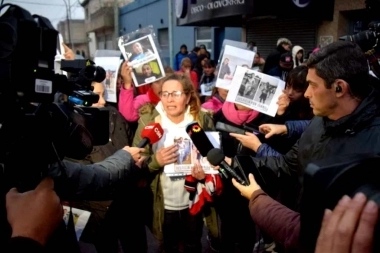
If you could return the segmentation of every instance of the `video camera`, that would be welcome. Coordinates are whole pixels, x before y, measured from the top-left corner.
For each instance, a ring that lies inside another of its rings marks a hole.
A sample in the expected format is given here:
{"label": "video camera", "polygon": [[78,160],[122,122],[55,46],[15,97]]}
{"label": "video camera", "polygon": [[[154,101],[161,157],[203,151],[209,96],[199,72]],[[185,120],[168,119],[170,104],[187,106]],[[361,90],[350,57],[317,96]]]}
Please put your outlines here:
{"label": "video camera", "polygon": [[380,55],[380,47],[379,43],[380,33],[380,22],[378,19],[380,11],[380,0],[366,0],[366,7],[369,16],[376,20],[370,22],[368,26],[368,30],[360,32],[356,34],[343,36],[339,38],[340,40],[353,42],[359,45],[360,47],[367,56],[371,69],[378,78],[380,78],[380,65],[379,61]]}
{"label": "video camera", "polygon": [[[2,190],[6,192],[11,187],[17,187],[21,190],[33,189],[46,174],[51,164],[59,162],[65,157],[77,159],[82,159],[92,151],[93,145],[103,145],[109,142],[109,115],[107,109],[88,107],[97,102],[100,97],[92,91],[91,85],[92,81],[101,82],[105,79],[105,72],[103,68],[95,66],[94,62],[87,60],[61,61],[61,69],[69,73],[69,79],[64,75],[54,74],[54,61],[57,50],[57,43],[58,33],[52,26],[49,20],[43,17],[31,14],[21,7],[10,4],[4,4],[0,8],[9,7],[0,18],[0,79],[1,83],[0,96],[0,161],[4,168],[0,177]],[[62,103],[53,102],[58,91],[67,96],[67,101]]]}
{"label": "video camera", "polygon": [[[345,195],[352,197],[357,193],[361,192],[365,194],[369,200],[374,200],[380,207],[380,170],[375,165],[380,163],[380,156],[372,154],[359,154],[354,156],[350,155],[330,158],[309,164],[306,169],[303,179],[303,185],[304,185],[300,211],[301,223],[301,229],[300,238],[304,250],[311,253],[315,251],[316,241],[319,235],[325,208],[333,210],[340,199]],[[374,248],[373,252],[380,252],[380,243],[375,240]],[[380,225],[378,222],[375,232],[375,238],[379,238],[380,234]]]}

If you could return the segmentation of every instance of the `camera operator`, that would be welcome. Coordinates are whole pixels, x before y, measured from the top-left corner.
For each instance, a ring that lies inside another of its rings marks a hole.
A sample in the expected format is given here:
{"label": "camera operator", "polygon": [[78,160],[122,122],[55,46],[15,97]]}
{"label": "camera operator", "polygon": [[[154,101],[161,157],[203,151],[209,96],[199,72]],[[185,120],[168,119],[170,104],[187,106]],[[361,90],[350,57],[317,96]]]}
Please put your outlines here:
{"label": "camera operator", "polygon": [[[278,157],[253,158],[256,167],[261,170],[271,169],[281,180],[298,181],[299,176],[303,175],[304,169],[308,164],[317,160],[326,158],[359,153],[378,153],[380,149],[380,110],[379,93],[370,86],[368,63],[365,55],[357,44],[339,41],[326,46],[311,56],[307,63],[308,69],[307,79],[309,86],[305,93],[305,97],[309,100],[315,116],[299,140],[286,155]],[[251,195],[250,208],[251,215],[254,220],[264,231],[278,242],[284,244],[287,249],[299,249],[299,230],[297,230],[296,222],[284,217],[284,210],[280,208],[273,208],[270,202],[263,201],[261,197],[264,193],[259,190],[254,190]],[[302,192],[302,185],[293,185],[298,189],[298,195]],[[298,199],[299,196],[290,196]]]}

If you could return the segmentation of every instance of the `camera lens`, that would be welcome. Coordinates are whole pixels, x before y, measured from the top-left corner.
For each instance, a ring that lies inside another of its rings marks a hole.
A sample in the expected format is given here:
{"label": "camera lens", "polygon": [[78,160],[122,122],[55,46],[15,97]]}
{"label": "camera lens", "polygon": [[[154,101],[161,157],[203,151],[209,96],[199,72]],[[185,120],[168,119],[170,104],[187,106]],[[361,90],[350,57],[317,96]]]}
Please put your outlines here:
{"label": "camera lens", "polygon": [[97,66],[95,72],[94,76],[93,81],[98,82],[103,82],[106,76],[106,72],[105,72],[104,68],[103,68],[99,66]]}

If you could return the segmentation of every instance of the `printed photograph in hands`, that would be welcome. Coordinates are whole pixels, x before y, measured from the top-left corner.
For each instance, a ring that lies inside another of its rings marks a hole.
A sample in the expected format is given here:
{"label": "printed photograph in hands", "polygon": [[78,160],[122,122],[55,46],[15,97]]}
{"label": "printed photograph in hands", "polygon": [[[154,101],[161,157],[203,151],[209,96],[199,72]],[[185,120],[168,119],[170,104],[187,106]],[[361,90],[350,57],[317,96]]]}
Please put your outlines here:
{"label": "printed photograph in hands", "polygon": [[260,76],[256,75],[252,72],[247,71],[244,75],[243,79],[240,85],[239,92],[238,90],[238,95],[244,97],[248,99],[254,99],[255,95],[260,84],[261,80]]}
{"label": "printed photograph in hands", "polygon": [[178,137],[180,138],[174,138],[174,143],[176,143],[178,147],[178,155],[179,153],[176,163],[175,161],[175,165],[184,165],[191,164],[192,162],[191,155],[191,142],[189,138]]}
{"label": "printed photograph in hands", "polygon": [[163,74],[160,67],[159,63],[155,58],[154,60],[142,64],[138,66],[134,66],[133,70],[134,74],[134,83],[142,84],[147,83],[151,83],[159,79],[163,78]]}
{"label": "printed photograph in hands", "polygon": [[127,43],[123,45],[126,58],[129,62],[133,64],[135,62],[145,60],[147,57],[152,56],[154,57],[155,54],[157,54],[157,51],[152,40],[150,36],[146,36]]}
{"label": "printed photograph in hands", "polygon": [[220,63],[219,68],[217,68],[218,76],[216,83],[216,86],[224,89],[228,89],[232,83],[232,81],[235,71],[238,66],[247,68],[248,70],[252,66],[255,53],[251,51],[245,49],[237,48],[232,46],[226,45],[224,50],[222,59]]}
{"label": "printed photograph in hands", "polygon": [[237,67],[234,77],[233,82],[235,85],[231,86],[231,88],[228,93],[226,101],[240,104],[247,107],[263,113],[273,117],[275,116],[278,108],[277,101],[283,90],[285,86],[285,82],[277,78],[255,71],[241,67]]}
{"label": "printed photograph in hands", "polygon": [[272,83],[268,81],[263,81],[265,82],[260,82],[258,90],[255,95],[254,100],[258,102],[259,103],[264,104],[269,106],[271,104],[272,100],[277,88],[278,84],[276,83]]}
{"label": "printed photograph in hands", "polygon": [[102,82],[105,88],[113,90],[116,83],[116,69],[114,67],[116,66],[103,66],[106,72],[106,76],[103,82]]}

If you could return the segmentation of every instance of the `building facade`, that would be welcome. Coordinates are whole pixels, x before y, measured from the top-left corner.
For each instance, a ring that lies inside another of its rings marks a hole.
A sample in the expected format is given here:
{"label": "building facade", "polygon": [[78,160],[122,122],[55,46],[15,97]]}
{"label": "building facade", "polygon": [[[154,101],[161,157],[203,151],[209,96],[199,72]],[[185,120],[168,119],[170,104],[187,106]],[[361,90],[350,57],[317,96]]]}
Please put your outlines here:
{"label": "building facade", "polygon": [[255,42],[261,55],[265,58],[276,46],[276,42],[278,38],[285,37],[291,40],[294,45],[301,45],[308,52],[318,46],[324,46],[337,40],[343,35],[356,33],[367,29],[368,23],[371,21],[365,8],[365,0],[268,0],[264,1],[254,0],[250,1],[244,0],[229,1],[215,0],[179,0],[178,9],[177,21],[180,25],[184,26],[197,24],[199,26],[207,26],[211,23],[218,23],[222,26],[240,26],[242,30],[242,41],[247,42],[251,41]]}
{"label": "building facade", "polygon": [[[88,39],[86,35],[85,28],[85,21],[83,20],[70,20],[70,22],[67,21],[69,20],[63,20],[65,21],[60,21],[57,26],[58,31],[62,35],[63,39],[67,44],[73,51],[73,52],[82,55],[86,58],[89,54],[88,45]],[[70,35],[69,33],[70,30]]]}
{"label": "building facade", "polygon": [[[170,55],[174,56],[179,51],[182,44],[186,44],[189,51],[195,46],[203,44],[206,45],[208,51],[210,52],[213,59],[219,56],[220,48],[224,39],[236,40],[240,41],[242,38],[242,28],[222,28],[216,27],[217,24],[206,26],[180,26],[177,22],[175,11],[177,6],[173,4],[172,8],[173,12],[169,14],[169,0],[139,0],[120,8],[120,19],[119,21],[120,35],[126,34],[135,31],[140,28],[146,27],[152,25],[154,28],[157,40],[162,52],[161,58],[168,64],[169,62]],[[169,44],[169,22],[172,22],[173,29],[172,36],[172,42],[173,48],[171,53],[170,51]],[[176,3],[176,1],[171,1],[172,3]]]}
{"label": "building facade", "polygon": [[116,41],[118,34],[116,31],[119,30],[117,22],[115,26],[115,20],[118,20],[118,12],[119,8],[128,4],[135,0],[82,0],[80,3],[84,9],[85,13],[85,32],[87,35],[89,42],[90,53],[90,57],[94,57],[94,54],[97,49],[117,49]]}

